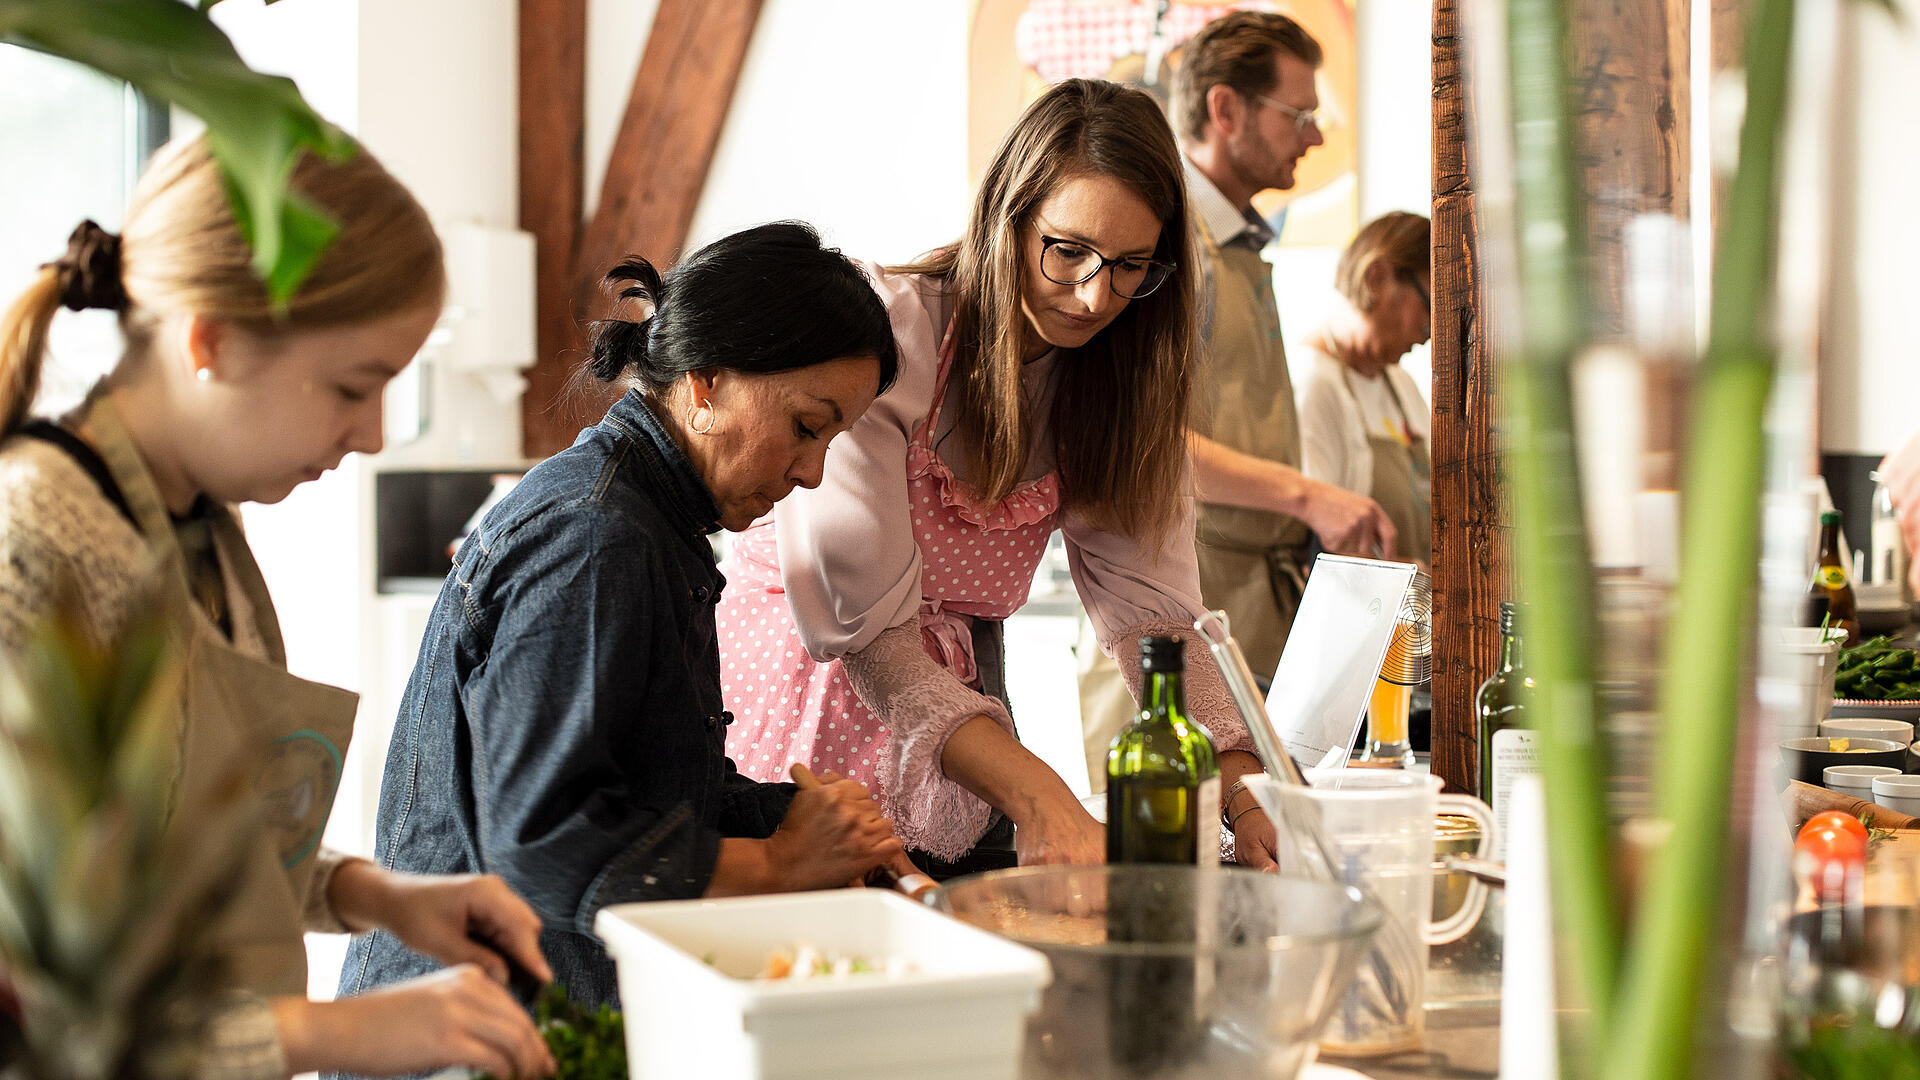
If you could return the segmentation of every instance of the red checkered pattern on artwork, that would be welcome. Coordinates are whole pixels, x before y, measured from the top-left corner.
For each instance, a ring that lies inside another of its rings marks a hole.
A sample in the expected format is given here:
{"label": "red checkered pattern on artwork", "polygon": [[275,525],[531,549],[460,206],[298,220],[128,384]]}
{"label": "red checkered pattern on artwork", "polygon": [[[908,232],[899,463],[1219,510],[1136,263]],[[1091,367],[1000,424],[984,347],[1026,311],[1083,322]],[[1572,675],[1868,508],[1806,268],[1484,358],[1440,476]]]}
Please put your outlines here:
{"label": "red checkered pattern on artwork", "polygon": [[[1146,0],[1032,0],[1015,29],[1016,56],[1049,83],[1072,77],[1103,78],[1121,57],[1146,53],[1153,26],[1155,2]],[[1201,4],[1173,3],[1162,24],[1166,49],[1179,45],[1215,18],[1237,9],[1272,9],[1271,3],[1250,2]]]}

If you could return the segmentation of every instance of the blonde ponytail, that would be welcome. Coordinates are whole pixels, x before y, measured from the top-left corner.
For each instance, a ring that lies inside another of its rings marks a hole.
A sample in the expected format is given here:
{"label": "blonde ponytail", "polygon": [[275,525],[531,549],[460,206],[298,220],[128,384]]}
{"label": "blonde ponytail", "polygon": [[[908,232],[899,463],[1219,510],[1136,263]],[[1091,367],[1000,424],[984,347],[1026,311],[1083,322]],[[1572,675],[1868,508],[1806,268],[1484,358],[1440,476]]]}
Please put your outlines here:
{"label": "blonde ponytail", "polygon": [[44,361],[49,324],[61,303],[62,288],[57,270],[49,266],[42,269],[25,292],[14,301],[0,321],[0,439],[10,435],[20,426],[37,393]]}
{"label": "blonde ponytail", "polygon": [[161,320],[182,314],[216,318],[265,334],[359,323],[441,300],[446,284],[442,248],[425,209],[363,147],[341,162],[303,155],[288,182],[291,190],[330,217],[339,230],[295,295],[284,305],[273,305],[253,266],[251,249],[233,217],[223,176],[203,136],[169,145],[156,154],[135,190],[118,238],[87,221],[75,230],[64,258],[44,268],[0,322],[0,439],[16,430],[33,404],[43,368],[49,324],[59,306],[117,310],[129,358],[145,353]]}

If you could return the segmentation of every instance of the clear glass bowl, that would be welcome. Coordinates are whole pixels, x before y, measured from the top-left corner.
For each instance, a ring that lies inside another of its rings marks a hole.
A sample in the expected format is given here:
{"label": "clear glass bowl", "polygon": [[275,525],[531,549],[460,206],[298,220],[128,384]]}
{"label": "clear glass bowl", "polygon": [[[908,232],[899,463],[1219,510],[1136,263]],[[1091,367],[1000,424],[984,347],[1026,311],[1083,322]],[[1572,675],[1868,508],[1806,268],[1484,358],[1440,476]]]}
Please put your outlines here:
{"label": "clear glass bowl", "polygon": [[951,881],[933,899],[934,906],[964,921],[1034,947],[1048,956],[1054,978],[1028,1023],[1021,1075],[1028,1080],[1176,1080],[1292,1080],[1312,1057],[1316,1041],[1384,916],[1377,902],[1358,889],[1240,869],[1132,865],[1113,867],[1034,867],[992,872]]}

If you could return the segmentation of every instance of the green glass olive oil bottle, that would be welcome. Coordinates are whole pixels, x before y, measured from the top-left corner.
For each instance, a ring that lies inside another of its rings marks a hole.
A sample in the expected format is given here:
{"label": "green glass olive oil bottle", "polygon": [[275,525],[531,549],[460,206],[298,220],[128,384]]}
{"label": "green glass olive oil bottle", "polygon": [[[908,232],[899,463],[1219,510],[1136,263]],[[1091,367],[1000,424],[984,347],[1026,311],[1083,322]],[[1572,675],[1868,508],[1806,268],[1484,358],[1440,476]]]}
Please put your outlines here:
{"label": "green glass olive oil bottle", "polygon": [[1219,860],[1220,777],[1215,748],[1206,732],[1187,718],[1183,692],[1184,642],[1179,636],[1141,638],[1143,707],[1135,720],[1113,740],[1107,758],[1107,860],[1110,864],[1133,863],[1212,865]]}

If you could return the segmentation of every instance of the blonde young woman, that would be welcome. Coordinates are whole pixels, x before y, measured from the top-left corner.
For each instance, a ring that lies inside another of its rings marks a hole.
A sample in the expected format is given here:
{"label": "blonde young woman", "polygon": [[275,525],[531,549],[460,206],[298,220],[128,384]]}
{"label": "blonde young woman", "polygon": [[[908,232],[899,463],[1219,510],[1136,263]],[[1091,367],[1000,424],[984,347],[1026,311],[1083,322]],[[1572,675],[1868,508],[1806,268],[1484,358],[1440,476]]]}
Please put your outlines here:
{"label": "blonde young woman", "polygon": [[1343,253],[1336,269],[1336,286],[1345,302],[1306,341],[1306,374],[1297,390],[1302,441],[1302,470],[1311,477],[1375,499],[1386,513],[1398,536],[1397,554],[1430,569],[1432,550],[1430,411],[1400,359],[1431,336],[1430,223],[1424,216],[1395,210],[1364,225]]}
{"label": "blonde young woman", "polygon": [[[796,759],[870,784],[915,858],[940,875],[1008,861],[1099,863],[1104,833],[1056,774],[1019,743],[1001,690],[998,624],[1023,604],[1049,536],[1063,532],[1075,585],[1107,650],[1138,687],[1137,639],[1146,634],[1189,630],[1200,608],[1184,437],[1194,362],[1195,269],[1179,155],[1166,122],[1149,96],[1111,83],[1073,79],[1050,89],[1017,120],[987,169],[962,239],[915,265],[875,272],[900,348],[900,379],[830,452],[820,488],[796,493],[742,538],[723,567],[731,584],[718,614],[725,690],[736,716],[728,749],[745,773],[768,780]],[[1189,656],[1189,708],[1221,748],[1225,783],[1258,769],[1249,741],[1204,650]],[[1242,849],[1271,850],[1271,824],[1243,819]]]}
{"label": "blonde young woman", "polygon": [[[527,1015],[504,989],[508,955],[540,976],[550,973],[537,948],[538,917],[497,879],[404,876],[318,848],[356,711],[354,694],[289,675],[275,612],[231,504],[278,501],[353,453],[381,448],[381,391],[418,351],[440,310],[445,279],[440,246],[423,208],[365,151],[339,165],[303,159],[291,185],[339,222],[339,234],[282,313],[271,310],[203,139],[163,150],[138,185],[120,237],[87,222],[75,231],[67,256],[45,268],[0,324],[0,648],[16,648],[61,595],[76,601],[86,633],[102,645],[116,641],[138,596],[160,591],[185,668],[178,796],[216,781],[215,762],[266,747],[258,767],[260,829],[214,933],[237,985],[211,1032],[204,1074],[265,1080],[325,1067],[388,1075],[467,1065],[503,1075],[551,1072],[552,1061]],[[308,1002],[303,930],[366,931],[380,926],[457,968],[356,1000]],[[60,306],[117,311],[125,345],[119,363],[73,415],[28,422],[50,322]]]}

